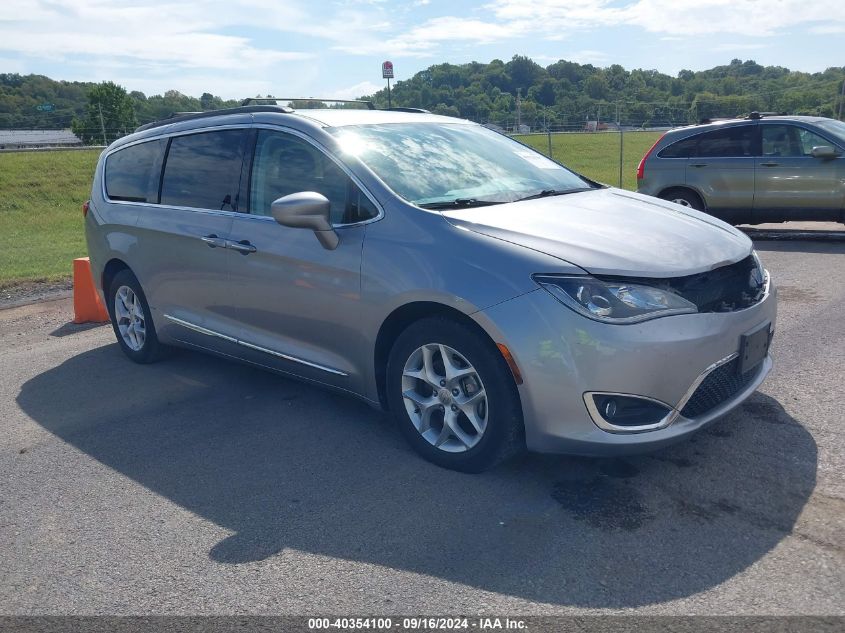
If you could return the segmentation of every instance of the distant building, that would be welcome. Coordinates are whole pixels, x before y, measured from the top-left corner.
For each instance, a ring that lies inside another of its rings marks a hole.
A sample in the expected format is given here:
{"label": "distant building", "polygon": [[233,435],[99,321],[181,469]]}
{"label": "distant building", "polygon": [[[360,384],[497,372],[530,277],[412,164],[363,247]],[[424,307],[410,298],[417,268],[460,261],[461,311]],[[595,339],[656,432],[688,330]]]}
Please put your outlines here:
{"label": "distant building", "polygon": [[64,130],[0,130],[0,149],[22,149],[46,147],[74,147],[83,145],[82,140],[75,136],[69,128]]}

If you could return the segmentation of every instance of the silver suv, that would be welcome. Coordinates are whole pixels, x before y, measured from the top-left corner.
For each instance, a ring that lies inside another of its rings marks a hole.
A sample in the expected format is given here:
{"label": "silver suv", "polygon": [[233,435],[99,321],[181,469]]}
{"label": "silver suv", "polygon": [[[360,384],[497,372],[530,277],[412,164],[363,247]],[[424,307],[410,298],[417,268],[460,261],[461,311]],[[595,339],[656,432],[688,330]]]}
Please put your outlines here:
{"label": "silver suv", "polygon": [[827,118],[799,116],[771,116],[752,113],[747,119],[726,120],[668,131],[645,155],[637,168],[638,191],[706,212],[732,224],[778,222],[793,220],[845,221],[845,123]]}
{"label": "silver suv", "polygon": [[593,183],[525,146],[474,123],[425,113],[327,108],[297,111],[271,105],[254,105],[221,112],[179,117],[150,125],[112,144],[100,157],[85,223],[92,268],[108,307],[119,346],[131,360],[148,364],[173,345],[209,352],[323,385],[391,411],[404,435],[421,455],[447,468],[479,471],[525,449],[594,455],[651,449],[683,438],[736,406],[756,389],[772,367],[768,352],[777,305],[768,276],[744,234],[709,216],[669,203]]}

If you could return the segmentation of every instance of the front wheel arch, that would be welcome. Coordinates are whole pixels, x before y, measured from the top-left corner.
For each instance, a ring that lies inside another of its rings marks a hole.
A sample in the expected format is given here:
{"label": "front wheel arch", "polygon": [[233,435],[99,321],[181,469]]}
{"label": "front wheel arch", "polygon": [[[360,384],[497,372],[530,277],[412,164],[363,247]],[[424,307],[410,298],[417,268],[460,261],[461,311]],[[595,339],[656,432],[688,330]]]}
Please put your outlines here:
{"label": "front wheel arch", "polygon": [[473,329],[485,338],[492,346],[496,347],[497,343],[483,327],[470,317],[464,313],[447,305],[435,302],[420,301],[406,304],[397,308],[386,317],[379,330],[374,348],[374,369],[379,403],[385,411],[390,409],[387,397],[386,372],[389,355],[395,341],[409,326],[416,322],[429,317],[442,317],[450,319],[467,326]]}

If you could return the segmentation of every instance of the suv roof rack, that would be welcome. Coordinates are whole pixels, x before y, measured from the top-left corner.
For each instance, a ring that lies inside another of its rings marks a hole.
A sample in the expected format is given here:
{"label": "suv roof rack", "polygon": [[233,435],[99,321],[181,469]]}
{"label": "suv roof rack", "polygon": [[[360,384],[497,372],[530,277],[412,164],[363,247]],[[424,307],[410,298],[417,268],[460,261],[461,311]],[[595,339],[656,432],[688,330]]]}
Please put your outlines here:
{"label": "suv roof rack", "polygon": [[704,117],[699,120],[699,124],[703,125],[723,121],[729,121],[738,120],[738,117]]}
{"label": "suv roof rack", "polygon": [[389,108],[380,108],[380,110],[389,111],[403,112],[410,113],[421,113],[430,114],[431,112],[427,109],[411,107],[391,107]]}
{"label": "suv roof rack", "polygon": [[760,119],[765,117],[778,116],[787,116],[787,112],[763,112],[753,111],[743,118],[753,120]]}
{"label": "suv roof rack", "polygon": [[375,105],[370,101],[364,100],[329,99],[309,97],[281,98],[267,96],[269,97],[261,97],[247,98],[241,101],[241,106],[260,105],[277,105],[281,103],[283,107],[292,107],[287,105],[296,102],[314,102],[322,104],[328,103],[347,104],[359,104],[364,105],[370,110],[376,110]]}
{"label": "suv roof rack", "polygon": [[262,112],[293,113],[292,109],[287,107],[275,105],[249,105],[239,107],[199,112],[176,112],[165,118],[149,123],[137,127],[135,131],[137,132],[175,123],[190,120],[233,114]]}

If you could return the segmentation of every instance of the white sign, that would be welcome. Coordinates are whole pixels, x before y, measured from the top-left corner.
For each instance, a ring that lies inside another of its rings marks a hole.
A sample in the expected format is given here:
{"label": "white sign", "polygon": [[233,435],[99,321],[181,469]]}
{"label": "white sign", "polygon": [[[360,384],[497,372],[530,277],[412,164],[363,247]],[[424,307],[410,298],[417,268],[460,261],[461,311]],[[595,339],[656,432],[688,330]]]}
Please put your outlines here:
{"label": "white sign", "polygon": [[385,61],[382,65],[382,74],[383,78],[394,78],[394,74],[393,63],[390,61]]}

